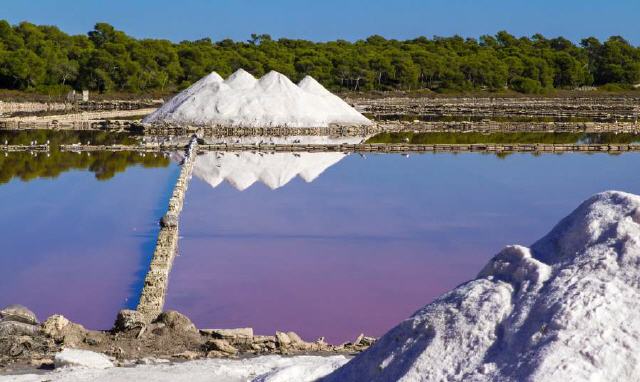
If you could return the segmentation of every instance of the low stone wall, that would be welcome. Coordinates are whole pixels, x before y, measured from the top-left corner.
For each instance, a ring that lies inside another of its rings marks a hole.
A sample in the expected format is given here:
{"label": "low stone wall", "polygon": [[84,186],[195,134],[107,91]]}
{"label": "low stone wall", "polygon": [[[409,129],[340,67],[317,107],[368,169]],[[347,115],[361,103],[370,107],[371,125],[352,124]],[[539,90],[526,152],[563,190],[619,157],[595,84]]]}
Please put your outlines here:
{"label": "low stone wall", "polygon": [[[515,144],[326,144],[259,144],[255,145],[249,144],[202,144],[197,147],[200,152],[212,151],[284,152],[345,152],[402,153],[429,152],[608,152],[613,153],[617,152],[640,151],[640,144],[539,144],[535,143],[525,144],[513,143]],[[105,146],[75,145],[60,146],[63,151],[126,151],[159,152],[175,151],[183,149],[184,145],[157,144],[153,145],[128,146],[122,145]]]}
{"label": "low stone wall", "polygon": [[0,115],[5,114],[24,113],[24,114],[48,112],[54,111],[59,112],[87,111],[110,110],[133,110],[149,108],[156,108],[162,105],[164,101],[160,99],[142,99],[140,100],[124,100],[102,101],[91,101],[72,103],[74,102],[6,102],[0,101]]}
{"label": "low stone wall", "polygon": [[415,97],[411,98],[391,97],[376,99],[353,99],[348,101],[356,106],[358,110],[376,115],[420,115],[490,117],[541,117],[564,118],[578,117],[604,119],[636,119],[640,114],[640,97],[620,96],[622,97],[540,97],[536,98],[530,97],[507,98],[493,97],[452,97],[448,98],[436,97]]}
{"label": "low stone wall", "polygon": [[615,123],[601,122],[502,122],[492,121],[470,122],[444,122],[406,121],[385,121],[379,123],[380,130],[387,132],[401,132],[405,131],[420,132],[448,132],[453,133],[472,132],[485,133],[528,132],[558,132],[581,133],[640,133],[640,122],[619,122]]}
{"label": "low stone wall", "polygon": [[0,115],[5,114],[9,114],[21,112],[32,113],[54,111],[64,111],[73,109],[73,105],[71,104],[59,102],[46,103],[40,102],[6,102],[0,101]]}
{"label": "low stone wall", "polygon": [[293,127],[235,127],[213,126],[181,126],[166,124],[134,124],[132,128],[143,132],[147,135],[188,135],[195,134],[202,138],[217,137],[224,137],[265,136],[276,137],[299,136],[365,136],[378,133],[383,131],[381,126],[374,125],[370,126],[345,126],[335,125],[328,127],[301,127],[297,128]]}
{"label": "low stone wall", "polygon": [[197,139],[193,138],[187,149],[183,164],[165,215],[160,222],[161,227],[158,237],[155,250],[145,280],[137,311],[141,313],[150,321],[161,313],[163,308],[168,284],[169,275],[177,252],[179,231],[179,216],[183,206],[185,196],[192,173],[198,146]]}
{"label": "low stone wall", "polygon": [[30,152],[28,151],[37,152],[49,152],[49,145],[44,144],[26,145],[8,145],[0,144],[0,152]]}
{"label": "low stone wall", "polygon": [[330,145],[236,145],[221,144],[223,145],[201,145],[201,150],[218,151],[248,151],[271,152],[362,152],[395,153],[430,152],[569,152],[613,152],[640,151],[640,144],[519,144],[352,144]]}

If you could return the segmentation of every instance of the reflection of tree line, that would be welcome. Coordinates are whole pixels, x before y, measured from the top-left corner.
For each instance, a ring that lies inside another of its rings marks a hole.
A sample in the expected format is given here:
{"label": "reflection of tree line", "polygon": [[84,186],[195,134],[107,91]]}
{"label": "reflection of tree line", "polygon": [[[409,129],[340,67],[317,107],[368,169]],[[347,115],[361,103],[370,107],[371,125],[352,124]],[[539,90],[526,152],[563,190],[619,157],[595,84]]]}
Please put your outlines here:
{"label": "reflection of tree line", "polygon": [[26,130],[22,131],[0,131],[0,142],[2,145],[6,141],[11,145],[28,145],[34,141],[41,145],[48,141],[52,147],[56,147],[62,144],[70,144],[91,142],[91,144],[103,145],[120,144],[136,144],[138,141],[135,136],[125,133],[118,133],[103,131],[75,131],[65,130],[61,131],[43,130]]}
{"label": "reflection of tree line", "polygon": [[139,165],[148,168],[165,167],[169,165],[170,159],[160,154],[156,155],[148,154],[144,155],[134,152],[111,152],[103,151],[88,153],[61,152],[56,150],[49,153],[49,155],[41,153],[36,156],[26,152],[10,153],[6,156],[0,155],[0,183],[6,183],[15,177],[19,177],[22,181],[27,181],[42,177],[47,178],[54,178],[66,171],[74,169],[87,169],[95,173],[96,179],[105,180],[112,178],[117,172],[123,172],[128,166]]}
{"label": "reflection of tree line", "polygon": [[137,142],[134,136],[107,132],[89,131],[55,131],[31,130],[16,132],[0,132],[0,144],[8,143],[14,145],[27,145],[33,142],[43,144],[49,141],[51,149],[49,153],[32,154],[28,152],[17,152],[0,155],[0,183],[7,183],[16,176],[25,181],[42,177],[49,178],[54,178],[66,171],[74,169],[87,169],[95,173],[96,179],[105,180],[112,178],[116,173],[124,171],[128,167],[134,165],[141,165],[149,168],[169,166],[170,160],[161,154],[144,154],[133,152],[113,152],[101,151],[88,153],[61,152],[57,148],[62,144],[85,143],[90,142],[97,145],[125,144],[133,144]]}
{"label": "reflection of tree line", "polygon": [[602,144],[628,144],[636,142],[640,143],[640,134],[616,133],[554,133],[532,132],[506,133],[422,133],[402,132],[400,133],[381,133],[369,139],[366,143],[397,143],[420,144],[514,144],[518,143],[525,144],[574,144],[579,143]]}

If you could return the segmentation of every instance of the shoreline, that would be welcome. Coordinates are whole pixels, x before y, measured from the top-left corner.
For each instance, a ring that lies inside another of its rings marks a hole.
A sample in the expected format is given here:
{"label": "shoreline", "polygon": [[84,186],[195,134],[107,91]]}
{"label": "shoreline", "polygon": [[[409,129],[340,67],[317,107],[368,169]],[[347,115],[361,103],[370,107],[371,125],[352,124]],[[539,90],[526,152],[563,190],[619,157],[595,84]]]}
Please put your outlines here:
{"label": "shoreline", "polygon": [[[317,355],[321,356],[340,355],[353,356],[369,348],[377,339],[361,335],[353,341],[337,345],[326,343],[323,336],[312,342],[305,341],[294,332],[278,331],[272,335],[256,335],[251,328],[223,329],[199,329],[184,315],[175,311],[164,311],[150,320],[141,312],[121,309],[111,330],[88,330],[81,325],[70,321],[61,315],[53,315],[40,324],[35,315],[23,306],[10,306],[0,310],[0,376],[20,371],[49,370],[53,367],[55,355],[64,349],[86,350],[103,354],[111,358],[116,366],[130,366],[152,362],[156,360],[179,361],[207,359],[244,359],[267,355],[297,356],[302,355]],[[19,314],[7,315],[7,311],[12,309]]]}

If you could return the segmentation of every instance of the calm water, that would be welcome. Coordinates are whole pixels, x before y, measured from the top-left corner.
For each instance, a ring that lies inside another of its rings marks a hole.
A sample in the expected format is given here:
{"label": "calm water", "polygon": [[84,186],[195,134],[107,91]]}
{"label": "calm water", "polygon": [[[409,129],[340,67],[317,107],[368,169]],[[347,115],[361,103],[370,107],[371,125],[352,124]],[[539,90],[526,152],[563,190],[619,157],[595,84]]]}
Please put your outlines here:
{"label": "calm water", "polygon": [[232,156],[232,154],[203,156],[198,161],[182,218],[180,252],[171,275],[167,307],[185,312],[201,327],[254,327],[258,332],[267,334],[279,330],[293,330],[310,340],[322,335],[335,342],[353,339],[360,333],[379,335],[443,292],[475,276],[487,260],[507,244],[532,244],[588,196],[608,188],[640,193],[640,179],[636,176],[640,155],[574,154],[533,156],[519,153],[504,158],[479,154],[430,154],[405,157],[398,155],[377,155],[307,154],[301,158],[289,154]]}
{"label": "calm water", "polygon": [[[211,153],[198,157],[181,222],[180,253],[172,270],[166,308],[183,311],[201,327],[254,327],[258,333],[270,334],[279,329],[297,331],[308,340],[325,335],[330,342],[350,340],[362,332],[377,336],[443,292],[476,275],[489,258],[509,243],[531,244],[590,194],[612,188],[640,194],[640,180],[636,175],[640,154],[631,153],[615,156],[600,154],[529,155],[516,153],[503,158],[481,154],[369,155],[364,157],[339,153],[258,154]],[[110,328],[119,308],[135,306],[156,238],[158,218],[163,214],[179,168],[166,157],[131,153],[95,153],[91,155],[59,152],[54,147],[50,155],[24,153],[0,154],[0,229],[4,251],[0,252],[0,304],[21,303],[35,310],[41,319],[58,312],[91,328]],[[113,137],[47,135],[38,138],[62,143],[83,139],[107,142]],[[30,142],[33,136],[6,135],[0,138]]]}
{"label": "calm water", "polygon": [[128,306],[135,306],[157,234],[157,218],[163,214],[179,169],[166,159],[144,157],[131,153],[92,154],[61,153],[53,151],[49,157],[42,154],[36,157],[28,153],[0,154],[0,228],[3,249],[0,253],[0,307],[16,302],[33,309],[41,320],[56,312],[94,329],[110,328],[119,309]]}

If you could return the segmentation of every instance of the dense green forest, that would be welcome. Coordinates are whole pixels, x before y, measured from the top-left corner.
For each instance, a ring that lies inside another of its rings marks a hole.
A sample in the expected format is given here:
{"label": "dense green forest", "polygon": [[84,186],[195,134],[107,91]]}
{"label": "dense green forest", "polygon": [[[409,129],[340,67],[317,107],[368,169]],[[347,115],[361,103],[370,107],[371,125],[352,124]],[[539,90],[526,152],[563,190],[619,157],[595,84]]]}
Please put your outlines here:
{"label": "dense green forest", "polygon": [[458,37],[421,37],[407,41],[389,40],[377,35],[354,42],[345,41],[317,42],[287,39],[273,40],[269,35],[252,35],[250,41],[238,42],[227,39],[215,42],[208,38],[177,43],[166,40],[133,38],[107,24],[100,23],[86,35],[69,35],[52,26],[39,26],[25,22],[13,26],[0,20],[0,88],[62,94],[71,89],[87,89],[103,92],[169,92],[182,89],[212,70],[226,76],[241,67],[259,76],[274,69],[297,81],[309,73],[330,89],[355,91],[374,90],[405,90],[428,89],[438,91],[484,89],[494,91],[508,88],[522,93],[541,93],[551,89],[572,89],[577,87],[607,85],[608,89],[630,89],[640,82],[640,48],[632,45],[622,37],[614,36],[602,42],[593,37],[584,39],[577,45],[563,37],[548,39],[541,35],[517,38],[504,31],[477,39]]}

